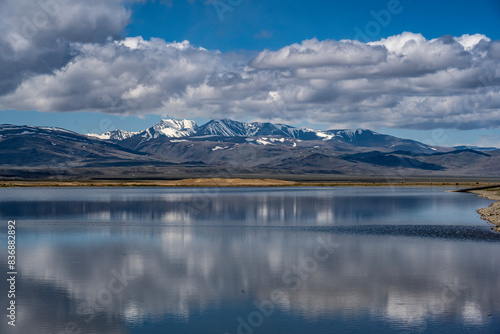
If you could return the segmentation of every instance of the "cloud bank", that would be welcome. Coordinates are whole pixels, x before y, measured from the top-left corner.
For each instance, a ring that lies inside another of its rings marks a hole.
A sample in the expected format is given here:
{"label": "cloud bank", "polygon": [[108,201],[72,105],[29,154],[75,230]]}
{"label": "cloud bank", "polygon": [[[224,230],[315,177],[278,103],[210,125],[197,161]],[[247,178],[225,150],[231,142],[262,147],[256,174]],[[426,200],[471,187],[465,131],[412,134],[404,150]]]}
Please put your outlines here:
{"label": "cloud bank", "polygon": [[500,127],[500,43],[480,34],[444,37],[429,40],[418,34],[407,32],[369,43],[350,40],[306,40],[275,51],[265,49],[250,60],[241,55],[196,47],[187,41],[170,43],[160,39],[143,40],[142,36],[123,38],[119,35],[129,23],[130,13],[120,0],[99,1],[47,0],[39,2],[7,0],[0,2],[0,13],[10,13],[0,21],[0,108],[50,112],[91,111],[120,114],[165,114],[182,118],[216,118],[227,117],[244,120],[265,120],[291,122],[327,123],[341,126],[387,127],[421,129],[448,128],[471,129]]}

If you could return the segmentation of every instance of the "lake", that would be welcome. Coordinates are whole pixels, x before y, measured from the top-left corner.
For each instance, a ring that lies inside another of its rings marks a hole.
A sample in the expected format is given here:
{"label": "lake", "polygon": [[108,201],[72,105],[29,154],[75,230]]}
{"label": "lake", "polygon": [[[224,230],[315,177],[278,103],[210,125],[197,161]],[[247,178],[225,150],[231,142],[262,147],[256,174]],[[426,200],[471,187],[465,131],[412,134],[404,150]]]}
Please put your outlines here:
{"label": "lake", "polygon": [[[16,220],[17,277],[16,288],[16,328],[8,326],[5,314],[0,326],[1,333],[332,333],[499,333],[500,327],[500,237],[475,211],[493,202],[472,194],[447,192],[447,187],[364,187],[290,188],[5,188],[0,190],[1,244],[0,255],[7,273],[7,220]],[[3,310],[8,307],[7,282],[2,279],[0,303]]]}

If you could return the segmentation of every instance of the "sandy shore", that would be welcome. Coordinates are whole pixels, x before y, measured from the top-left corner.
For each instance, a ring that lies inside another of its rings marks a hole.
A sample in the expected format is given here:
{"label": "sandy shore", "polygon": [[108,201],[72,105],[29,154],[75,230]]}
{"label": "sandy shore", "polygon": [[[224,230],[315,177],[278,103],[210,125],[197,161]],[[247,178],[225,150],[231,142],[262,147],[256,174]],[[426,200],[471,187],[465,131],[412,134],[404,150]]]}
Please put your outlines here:
{"label": "sandy shore", "polygon": [[433,187],[474,187],[491,185],[493,183],[483,182],[453,182],[447,181],[443,182],[435,181],[406,181],[402,182],[358,181],[295,181],[274,179],[248,178],[194,178],[190,179],[170,180],[0,180],[0,187],[284,187],[301,187],[312,186],[316,187],[355,186],[406,187],[404,186]]}
{"label": "sandy shore", "polygon": [[473,190],[469,192],[477,194],[480,196],[489,199],[497,201],[493,203],[487,208],[483,208],[476,211],[481,215],[481,218],[491,223],[496,227],[492,227],[496,232],[500,232],[500,188],[493,188],[495,189],[481,190]]}

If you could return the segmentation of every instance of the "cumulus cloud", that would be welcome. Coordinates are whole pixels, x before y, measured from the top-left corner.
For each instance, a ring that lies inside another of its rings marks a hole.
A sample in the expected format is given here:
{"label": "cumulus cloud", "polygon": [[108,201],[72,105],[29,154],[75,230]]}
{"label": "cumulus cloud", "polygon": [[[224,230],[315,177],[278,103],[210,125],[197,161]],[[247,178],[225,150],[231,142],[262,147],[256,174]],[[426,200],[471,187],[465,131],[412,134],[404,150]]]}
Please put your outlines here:
{"label": "cumulus cloud", "polygon": [[275,52],[267,50],[260,53],[255,59],[251,61],[250,65],[256,68],[264,68],[268,69],[293,67],[291,68],[302,68],[323,66],[348,65],[360,65],[375,64],[384,61],[387,55],[387,49],[376,45],[369,45],[356,41],[344,40],[339,42],[335,41],[325,41],[321,42],[316,39],[303,41],[301,44],[294,44],[283,48]]}
{"label": "cumulus cloud", "polygon": [[192,47],[189,42],[175,43],[167,43],[159,39],[146,41],[141,38],[127,38],[127,39],[104,44],[79,43],[73,45],[74,52],[78,54],[71,62],[64,67],[50,74],[40,75],[24,82],[13,94],[5,96],[4,100],[15,109],[24,109],[33,108],[40,111],[68,111],[87,110],[119,113],[124,112],[159,112],[163,101],[186,95],[190,84],[203,82],[206,76],[213,74],[220,60],[217,54],[201,48]]}
{"label": "cumulus cloud", "polygon": [[[446,36],[429,40],[421,35],[407,32],[369,43],[349,40],[336,41],[311,39],[275,51],[264,50],[250,60],[243,55],[207,50],[187,42],[169,42],[159,39],[144,40],[140,37],[120,38],[119,34],[129,22],[130,14],[119,0],[97,1],[56,0],[60,7],[48,16],[46,25],[40,27],[31,38],[17,38],[27,29],[20,17],[34,18],[41,5],[25,0],[16,2],[8,0],[0,3],[0,10],[8,9],[17,14],[17,20],[3,20],[1,42],[0,108],[8,109],[62,112],[82,110],[106,113],[137,114],[155,113],[190,118],[212,118],[229,117],[242,120],[267,120],[289,122],[329,123],[337,127],[361,126],[375,128],[379,126],[421,129],[444,128],[475,129],[500,127],[500,41],[493,41],[483,35]],[[30,10],[16,12],[20,7]]]}
{"label": "cumulus cloud", "polygon": [[120,0],[88,0],[84,2],[76,0],[43,0],[39,1],[25,0],[2,0],[0,4],[0,96],[13,90],[26,79],[39,74],[49,74],[67,64],[72,57],[71,50],[71,43],[79,42],[84,43],[102,43],[110,39],[118,38],[120,34],[129,22],[130,12],[124,8]]}

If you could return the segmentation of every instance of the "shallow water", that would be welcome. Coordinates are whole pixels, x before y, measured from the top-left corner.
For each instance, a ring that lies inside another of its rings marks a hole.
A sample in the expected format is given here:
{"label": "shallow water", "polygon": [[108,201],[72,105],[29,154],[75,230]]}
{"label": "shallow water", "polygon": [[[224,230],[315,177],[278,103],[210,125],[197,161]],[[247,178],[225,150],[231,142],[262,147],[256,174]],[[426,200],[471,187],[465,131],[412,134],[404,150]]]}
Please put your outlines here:
{"label": "shallow water", "polygon": [[[3,321],[0,326],[2,333],[140,333],[497,333],[500,328],[500,234],[495,234],[474,210],[492,202],[471,194],[445,192],[445,188],[337,188],[74,188],[35,188],[2,189],[0,195],[0,217],[3,222],[1,257],[6,259],[6,220],[17,220],[17,325],[14,330]],[[6,296],[2,293],[1,305],[9,305]],[[0,288],[6,292],[8,286],[2,281]]]}

